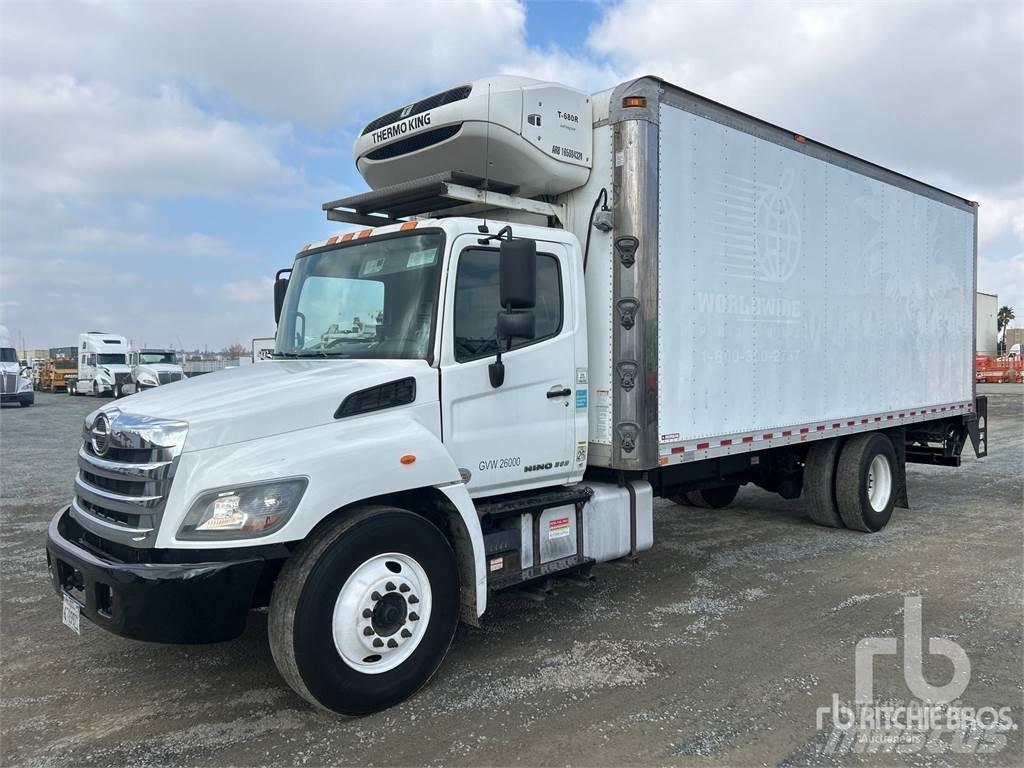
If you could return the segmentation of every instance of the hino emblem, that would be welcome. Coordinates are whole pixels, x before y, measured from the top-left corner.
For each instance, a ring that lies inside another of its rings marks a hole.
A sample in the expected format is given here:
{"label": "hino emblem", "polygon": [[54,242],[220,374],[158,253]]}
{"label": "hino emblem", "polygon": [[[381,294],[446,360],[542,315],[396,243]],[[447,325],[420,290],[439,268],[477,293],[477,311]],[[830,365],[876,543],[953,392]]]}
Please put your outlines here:
{"label": "hino emblem", "polygon": [[96,419],[91,430],[91,441],[92,447],[96,455],[100,456],[104,456],[108,450],[110,433],[110,423],[108,417],[104,414],[100,414]]}

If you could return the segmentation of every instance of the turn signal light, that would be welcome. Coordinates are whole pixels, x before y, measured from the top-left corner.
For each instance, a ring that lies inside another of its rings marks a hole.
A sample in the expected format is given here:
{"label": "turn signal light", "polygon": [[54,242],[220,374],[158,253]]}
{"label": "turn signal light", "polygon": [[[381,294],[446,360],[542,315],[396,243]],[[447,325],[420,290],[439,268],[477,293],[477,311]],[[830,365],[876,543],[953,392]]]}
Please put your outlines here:
{"label": "turn signal light", "polygon": [[410,465],[416,461],[416,455],[407,454],[400,457],[400,462],[404,465]]}

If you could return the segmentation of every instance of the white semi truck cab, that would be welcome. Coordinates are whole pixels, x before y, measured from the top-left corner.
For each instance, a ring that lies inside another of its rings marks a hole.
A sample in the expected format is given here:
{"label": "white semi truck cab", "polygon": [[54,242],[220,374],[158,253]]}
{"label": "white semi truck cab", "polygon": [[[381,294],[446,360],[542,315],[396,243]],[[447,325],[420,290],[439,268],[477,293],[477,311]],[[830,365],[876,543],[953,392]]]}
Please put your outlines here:
{"label": "white semi truck cab", "polygon": [[129,344],[125,336],[98,331],[90,331],[79,335],[78,350],[78,380],[69,383],[67,391],[69,395],[88,395],[120,398],[129,392],[132,381],[132,369],[128,362]]}
{"label": "white semi truck cab", "polygon": [[6,327],[0,325],[0,403],[17,403],[23,407],[28,407],[34,404],[34,391],[29,369],[19,360],[14,343]]}
{"label": "white semi truck cab", "polygon": [[181,381],[184,377],[183,367],[178,363],[177,353],[170,349],[145,348],[131,351],[129,355],[129,365],[131,369],[131,379],[136,392],[166,384]]}
{"label": "white semi truck cab", "polygon": [[[907,461],[957,466],[968,440],[980,457],[986,453],[985,401],[972,388],[976,205],[655,79],[643,77],[591,97],[560,84],[494,77],[466,84],[401,107],[369,123],[356,142],[354,159],[373,191],[323,205],[329,219],[355,225],[303,248],[273,284],[277,337],[270,361],[153,389],[100,408],[85,419],[73,500],[53,517],[47,540],[48,563],[69,625],[81,617],[123,637],[191,644],[229,639],[243,631],[249,609],[268,606],[270,647],[282,676],[303,698],[330,711],[359,715],[388,707],[417,691],[441,663],[460,620],[479,623],[494,592],[641,553],[654,544],[653,498],[670,498],[681,516],[688,506],[725,507],[745,483],[803,500],[812,523],[873,533],[887,525],[896,506],[908,507]],[[900,217],[931,223],[887,232]],[[843,328],[842,352],[829,338]]]}

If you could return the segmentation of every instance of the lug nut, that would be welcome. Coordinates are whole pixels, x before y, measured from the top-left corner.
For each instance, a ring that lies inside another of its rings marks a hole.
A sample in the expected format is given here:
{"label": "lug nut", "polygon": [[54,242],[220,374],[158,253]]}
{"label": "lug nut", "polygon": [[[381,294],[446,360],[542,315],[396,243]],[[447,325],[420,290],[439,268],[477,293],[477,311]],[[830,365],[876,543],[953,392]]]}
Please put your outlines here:
{"label": "lug nut", "polygon": [[372,600],[377,601],[381,600],[381,596],[379,592],[375,591],[374,591],[371,596]]}
{"label": "lug nut", "polygon": [[374,634],[374,631],[372,627],[368,626],[364,628],[363,632],[364,636],[370,636]]}
{"label": "lug nut", "polygon": [[382,639],[381,638],[377,638],[375,639],[374,639],[372,644],[374,648],[379,648],[383,647],[384,644]]}
{"label": "lug nut", "polygon": [[388,647],[393,649],[398,647],[398,643],[393,638],[389,640],[388,639],[387,645]]}
{"label": "lug nut", "polygon": [[414,621],[418,621],[420,617],[419,616],[416,612],[411,612],[409,615],[409,620]]}
{"label": "lug nut", "polygon": [[371,618],[373,613],[372,610],[371,610],[367,608],[363,610],[362,615],[363,618]]}
{"label": "lug nut", "polygon": [[417,596],[413,595],[412,595],[408,598],[408,602],[411,604],[415,604],[419,603],[419,600]]}
{"label": "lug nut", "polygon": [[397,588],[393,582],[387,582],[385,586],[386,590],[389,591],[393,591]]}
{"label": "lug nut", "polygon": [[411,632],[407,629],[403,628],[400,633],[403,638],[407,638],[411,637]]}
{"label": "lug nut", "polygon": [[410,588],[408,584],[407,584],[402,583],[399,587],[399,591],[403,593],[409,592]]}

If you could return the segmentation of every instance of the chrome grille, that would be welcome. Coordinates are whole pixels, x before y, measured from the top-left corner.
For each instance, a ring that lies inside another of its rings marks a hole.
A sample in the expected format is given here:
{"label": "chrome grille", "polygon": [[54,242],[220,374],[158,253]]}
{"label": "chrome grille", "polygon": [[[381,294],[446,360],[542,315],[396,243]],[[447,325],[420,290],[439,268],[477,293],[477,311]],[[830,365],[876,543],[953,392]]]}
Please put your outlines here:
{"label": "chrome grille", "polygon": [[182,378],[182,374],[178,373],[164,372],[158,372],[158,380],[160,384],[165,384],[180,380]]}
{"label": "chrome grille", "polygon": [[71,514],[84,528],[103,538],[136,547],[151,547],[154,543],[187,430],[185,423],[124,414],[114,407],[86,420],[82,444],[78,457],[79,471],[75,479]]}
{"label": "chrome grille", "polygon": [[0,377],[0,393],[5,394],[12,394],[17,392],[17,373],[3,373]]}

